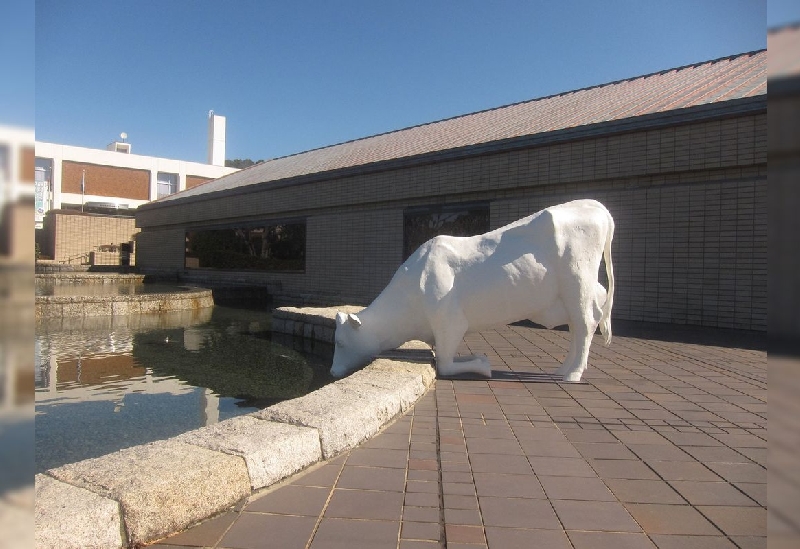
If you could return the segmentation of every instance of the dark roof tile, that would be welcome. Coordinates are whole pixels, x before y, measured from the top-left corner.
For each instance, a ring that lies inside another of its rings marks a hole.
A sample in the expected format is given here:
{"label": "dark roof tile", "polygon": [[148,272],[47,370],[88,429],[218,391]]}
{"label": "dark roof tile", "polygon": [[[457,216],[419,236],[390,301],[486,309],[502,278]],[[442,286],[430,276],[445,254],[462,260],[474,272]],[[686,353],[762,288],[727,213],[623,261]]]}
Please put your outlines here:
{"label": "dark roof tile", "polygon": [[270,160],[191,189],[163,198],[158,202],[163,202],[251,185],[391,160],[565,129],[761,95],[766,94],[767,62],[766,50],[748,53],[532,100],[425,124]]}

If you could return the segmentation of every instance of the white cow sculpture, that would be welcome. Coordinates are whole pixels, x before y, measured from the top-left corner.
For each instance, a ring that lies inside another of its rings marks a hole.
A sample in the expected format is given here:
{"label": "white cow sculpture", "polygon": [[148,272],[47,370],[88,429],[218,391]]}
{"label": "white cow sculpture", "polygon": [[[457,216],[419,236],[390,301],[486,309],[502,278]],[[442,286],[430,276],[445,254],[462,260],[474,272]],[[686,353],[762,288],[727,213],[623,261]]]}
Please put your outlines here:
{"label": "white cow sculpture", "polygon": [[[578,382],[585,370],[592,336],[599,325],[607,346],[611,338],[610,318],[614,292],[611,246],[614,230],[614,219],[602,204],[593,200],[577,200],[548,208],[498,229],[473,237],[438,236],[428,241],[406,260],[380,295],[358,315],[338,313],[336,318],[335,347],[331,375],[339,377],[367,364],[375,356],[411,340],[421,340],[434,346],[437,373],[441,377],[472,373],[491,378],[491,367],[485,355],[455,359],[455,353],[466,332],[527,319],[551,328],[568,323],[572,338],[570,349],[563,364],[557,371],[564,381]],[[597,280],[602,257],[605,261],[608,283],[608,292]]]}

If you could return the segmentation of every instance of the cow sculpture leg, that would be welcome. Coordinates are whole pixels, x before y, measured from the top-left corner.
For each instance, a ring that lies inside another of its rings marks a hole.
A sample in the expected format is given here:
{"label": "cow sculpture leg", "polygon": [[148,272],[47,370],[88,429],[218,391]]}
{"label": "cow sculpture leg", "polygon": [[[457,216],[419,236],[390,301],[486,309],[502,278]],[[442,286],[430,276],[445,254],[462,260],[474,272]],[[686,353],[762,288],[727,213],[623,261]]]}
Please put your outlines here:
{"label": "cow sculpture leg", "polygon": [[571,370],[575,365],[575,360],[577,341],[571,326],[570,327],[570,345],[569,350],[563,363],[556,371],[556,376],[564,378]]}
{"label": "cow sculpture leg", "polygon": [[576,298],[565,306],[569,320],[568,324],[571,337],[570,349],[563,364],[556,372],[566,382],[576,382],[580,380],[587,366],[588,357],[592,338],[602,318],[602,305],[605,301],[605,290],[600,286],[593,292],[581,292],[581,281],[579,276],[572,280],[570,292]]}
{"label": "cow sculpture leg", "polygon": [[466,374],[476,374],[487,378],[491,378],[491,368],[488,358],[484,356],[455,357],[457,349],[468,329],[468,322],[460,310],[451,316],[445,316],[435,323],[437,328],[434,333],[436,365],[437,375],[448,377]]}
{"label": "cow sculpture leg", "polygon": [[579,322],[574,324],[570,324],[570,331],[572,338],[571,346],[575,349],[571,357],[567,356],[570,361],[565,361],[562,373],[563,381],[570,382],[579,382],[586,368],[593,330],[589,329],[584,322]]}

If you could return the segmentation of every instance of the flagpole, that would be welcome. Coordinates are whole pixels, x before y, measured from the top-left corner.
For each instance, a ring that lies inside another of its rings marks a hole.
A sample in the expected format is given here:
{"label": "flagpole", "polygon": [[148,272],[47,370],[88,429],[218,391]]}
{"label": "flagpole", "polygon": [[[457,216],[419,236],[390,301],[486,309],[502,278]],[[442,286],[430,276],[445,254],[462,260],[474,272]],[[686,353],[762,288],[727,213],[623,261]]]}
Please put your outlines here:
{"label": "flagpole", "polygon": [[85,192],[85,168],[82,173],[81,185],[82,201],[81,206],[81,210],[82,214],[84,212]]}

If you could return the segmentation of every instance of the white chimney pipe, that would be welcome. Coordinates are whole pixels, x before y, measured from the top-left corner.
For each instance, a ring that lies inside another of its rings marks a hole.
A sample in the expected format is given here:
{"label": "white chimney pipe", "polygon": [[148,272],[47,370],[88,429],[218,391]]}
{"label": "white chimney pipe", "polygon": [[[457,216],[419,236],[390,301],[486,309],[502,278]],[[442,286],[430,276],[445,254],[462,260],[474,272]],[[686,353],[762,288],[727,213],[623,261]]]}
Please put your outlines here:
{"label": "white chimney pipe", "polygon": [[214,113],[211,109],[208,115],[208,150],[207,163],[212,165],[221,166],[225,165],[226,117]]}

